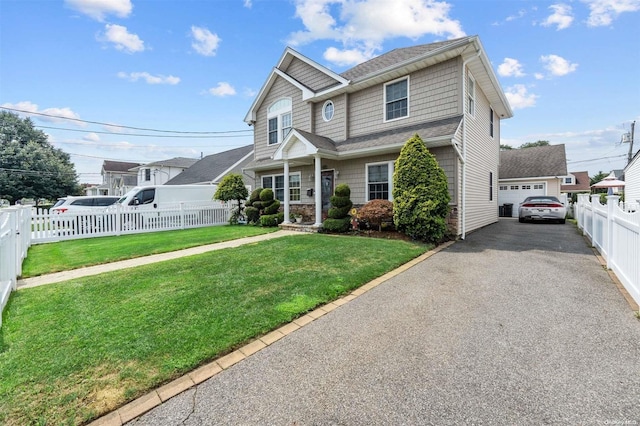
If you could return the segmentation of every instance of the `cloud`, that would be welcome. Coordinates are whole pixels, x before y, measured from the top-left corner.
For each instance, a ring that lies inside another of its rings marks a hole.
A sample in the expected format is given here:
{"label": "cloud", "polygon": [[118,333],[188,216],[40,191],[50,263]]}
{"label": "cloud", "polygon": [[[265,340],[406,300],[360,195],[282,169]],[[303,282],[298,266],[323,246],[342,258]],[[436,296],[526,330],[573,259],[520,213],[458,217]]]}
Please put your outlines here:
{"label": "cloud", "polygon": [[523,85],[515,85],[506,89],[505,95],[509,103],[513,110],[522,109],[535,106],[538,96],[534,94],[528,93],[527,88]]}
{"label": "cloud", "polygon": [[214,96],[220,97],[229,96],[235,95],[236,93],[235,89],[227,82],[219,82],[217,86],[212,88],[208,89],[208,93]]}
{"label": "cloud", "polygon": [[510,58],[505,58],[502,64],[499,65],[497,70],[499,75],[505,77],[521,77],[526,75],[522,70],[522,66],[518,60]]}
{"label": "cloud", "polygon": [[221,40],[217,34],[213,34],[207,29],[203,27],[191,26],[191,35],[194,40],[191,46],[196,52],[204,56],[214,56]]}
{"label": "cloud", "polygon": [[372,58],[381,47],[384,40],[399,37],[405,37],[414,40],[429,34],[449,39],[465,36],[460,22],[449,17],[451,5],[445,1],[429,0],[396,0],[392,2],[387,0],[346,1],[342,0],[296,0],[296,17],[300,19],[306,29],[290,34],[287,42],[294,46],[303,45],[318,40],[334,40],[342,46],[328,48],[324,55],[327,60],[334,60],[341,65],[355,64],[356,58]]}
{"label": "cloud", "polygon": [[107,15],[114,15],[121,18],[126,18],[131,14],[133,7],[130,0],[65,0],[65,5],[98,21],[103,22]]}
{"label": "cloud", "polygon": [[80,119],[79,115],[67,107],[61,108],[48,108],[41,110],[39,109],[38,105],[28,101],[22,101],[15,104],[7,103],[0,105],[5,108],[14,109],[18,115],[25,117],[32,117],[40,121],[55,123],[72,123],[82,127],[86,126],[86,124],[76,120]]}
{"label": "cloud", "polygon": [[136,34],[129,33],[126,27],[115,24],[105,24],[105,32],[98,37],[98,40],[113,43],[116,49],[128,53],[133,53],[140,52],[145,50],[144,43]]}
{"label": "cloud", "polygon": [[508,22],[519,19],[525,16],[526,15],[526,11],[524,9],[520,9],[516,15],[510,15],[504,20]]}
{"label": "cloud", "polygon": [[549,26],[556,25],[556,30],[561,30],[570,27],[574,19],[572,15],[572,10],[571,6],[563,4],[555,4],[548,7],[555,12],[542,22],[541,26]]}
{"label": "cloud", "polygon": [[563,76],[575,71],[579,64],[569,62],[569,61],[559,56],[551,54],[551,55],[544,56],[544,55],[540,57],[540,61],[544,64],[544,68],[548,70],[553,76]]}
{"label": "cloud", "polygon": [[126,79],[133,82],[137,81],[141,79],[145,80],[147,84],[164,84],[175,85],[180,82],[180,78],[173,76],[156,75],[156,76],[150,74],[146,72],[134,72],[130,73],[120,72],[117,74],[119,78]]}
{"label": "cloud", "polygon": [[252,0],[244,0],[243,3],[243,4],[245,8],[250,8],[248,9],[252,8]]}
{"label": "cloud", "polygon": [[640,2],[637,0],[582,0],[583,3],[587,4],[590,10],[590,14],[586,24],[591,27],[606,26],[610,25],[620,14],[627,12],[636,12],[640,10]]}
{"label": "cloud", "polygon": [[93,142],[99,142],[100,140],[100,136],[97,134],[92,132],[87,134],[81,138],[86,141]]}

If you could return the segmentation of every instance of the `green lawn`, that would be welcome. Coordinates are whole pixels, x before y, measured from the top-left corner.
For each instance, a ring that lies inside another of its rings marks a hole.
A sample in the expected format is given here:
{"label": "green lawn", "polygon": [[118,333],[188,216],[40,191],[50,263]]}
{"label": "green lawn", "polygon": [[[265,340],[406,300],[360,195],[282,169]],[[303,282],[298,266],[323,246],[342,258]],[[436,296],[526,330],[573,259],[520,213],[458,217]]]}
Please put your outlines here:
{"label": "green lawn", "polygon": [[160,385],[226,353],[255,338],[264,334],[318,306],[337,298],[425,252],[429,247],[404,241],[314,234],[301,234],[140,267],[46,286],[20,290],[13,294],[5,310],[0,337],[0,424],[79,424],[100,416]]}
{"label": "green lawn", "polygon": [[62,271],[149,255],[167,252],[272,232],[278,228],[267,228],[248,226],[215,226],[194,229],[158,232],[153,233],[82,239],[35,245],[29,248],[28,256],[23,263],[22,278]]}

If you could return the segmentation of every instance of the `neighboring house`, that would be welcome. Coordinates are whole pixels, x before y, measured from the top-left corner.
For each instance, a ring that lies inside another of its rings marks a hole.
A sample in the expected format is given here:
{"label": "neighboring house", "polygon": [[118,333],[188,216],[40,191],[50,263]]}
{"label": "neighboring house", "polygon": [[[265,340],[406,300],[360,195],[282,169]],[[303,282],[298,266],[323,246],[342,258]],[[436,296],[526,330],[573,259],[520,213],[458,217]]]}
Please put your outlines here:
{"label": "neighboring house", "polygon": [[636,202],[640,203],[640,150],[634,156],[629,164],[625,167],[624,172],[625,188],[624,186],[625,202]]}
{"label": "neighboring house", "polygon": [[587,193],[591,192],[590,182],[590,178],[587,171],[581,171],[579,172],[570,172],[568,176],[564,177],[561,187],[561,194],[565,194],[568,199],[572,198],[573,194]]}
{"label": "neighboring house", "polygon": [[568,176],[566,162],[565,144],[544,146],[500,151],[500,158],[498,202],[501,206],[505,204],[513,204],[512,217],[518,217],[518,205],[523,202],[526,197],[538,195],[548,195],[558,197],[561,201],[566,202],[566,198],[561,195],[562,184]]}
{"label": "neighboring house", "polygon": [[254,160],[244,169],[256,172],[256,186],[272,188],[277,198],[283,202],[286,222],[291,210],[304,211],[319,227],[330,205],[329,199],[337,184],[346,183],[351,189],[351,199],[357,207],[373,199],[392,199],[394,162],[406,141],[418,133],[446,173],[451,197],[449,227],[464,239],[465,233],[497,221],[497,184],[501,119],[512,117],[513,113],[492,69],[491,64],[478,37],[473,36],[393,50],[339,74],[330,70],[290,48],[286,49],[264,84],[244,120],[254,127]]}
{"label": "neighboring house", "polygon": [[87,188],[85,190],[86,195],[92,196],[99,195],[123,195],[137,185],[136,172],[131,172],[130,169],[140,166],[140,163],[112,161],[105,160],[102,166],[101,173],[103,182],[100,185]]}
{"label": "neighboring house", "polygon": [[129,170],[137,174],[137,186],[152,185],[162,185],[179,175],[198,161],[198,159],[179,157],[140,165]]}
{"label": "neighboring house", "polygon": [[218,184],[224,176],[230,173],[242,174],[245,184],[251,188],[254,184],[254,178],[253,174],[247,175],[243,174],[242,170],[253,158],[253,144],[207,156],[198,161],[182,173],[168,181],[166,185],[199,184]]}

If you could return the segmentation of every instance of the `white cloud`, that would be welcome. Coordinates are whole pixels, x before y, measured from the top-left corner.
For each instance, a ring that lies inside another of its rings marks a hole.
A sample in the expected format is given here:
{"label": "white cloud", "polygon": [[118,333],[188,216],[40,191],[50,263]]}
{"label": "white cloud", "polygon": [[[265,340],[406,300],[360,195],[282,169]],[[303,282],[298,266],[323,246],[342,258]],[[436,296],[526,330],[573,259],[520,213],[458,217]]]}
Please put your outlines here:
{"label": "white cloud", "polygon": [[130,15],[133,7],[130,0],[65,0],[66,6],[84,14],[98,21],[103,22],[106,15],[114,15],[121,18],[125,18]]}
{"label": "white cloud", "polygon": [[145,50],[144,43],[136,34],[129,33],[126,27],[115,24],[105,24],[105,32],[99,38],[98,40],[113,43],[116,49],[128,53],[140,52]]}
{"label": "white cloud", "polygon": [[243,4],[245,8],[250,8],[248,9],[252,8],[252,0],[244,0]]}
{"label": "white cloud", "polygon": [[551,55],[544,56],[544,55],[540,57],[540,61],[544,64],[544,68],[548,70],[553,76],[563,76],[575,71],[579,64],[569,62],[569,61],[559,56],[551,54]]}
{"label": "white cloud", "polygon": [[212,33],[206,28],[203,27],[191,26],[191,35],[194,40],[191,46],[196,52],[204,56],[214,56],[221,40],[217,34]]}
{"label": "white cloud", "polygon": [[522,109],[535,106],[538,96],[534,94],[528,93],[527,88],[523,85],[515,85],[506,89],[505,95],[509,103],[513,110]]}
{"label": "white cloud", "polygon": [[499,65],[497,70],[499,75],[505,77],[519,77],[526,76],[522,69],[522,65],[520,64],[518,60],[510,58],[505,58],[502,64]]}
{"label": "white cloud", "polygon": [[246,97],[253,98],[257,95],[258,92],[256,90],[249,88],[245,88],[243,92]]}
{"label": "white cloud", "polygon": [[41,110],[39,109],[38,105],[28,101],[22,101],[15,104],[7,103],[0,105],[5,108],[15,109],[17,114],[24,117],[31,117],[39,120],[40,121],[56,123],[72,123],[82,127],[87,125],[77,120],[81,117],[69,108],[68,107],[60,108],[48,108]]}
{"label": "white cloud", "polygon": [[519,19],[525,16],[526,15],[526,11],[522,9],[520,10],[519,10],[517,14],[508,16],[505,20],[508,22]]}
{"label": "white cloud", "polygon": [[146,72],[134,72],[130,73],[120,72],[116,75],[120,78],[135,82],[141,79],[145,80],[147,84],[164,84],[175,85],[180,82],[180,78],[173,76],[156,75],[152,75]]}
{"label": "white cloud", "polygon": [[370,59],[374,56],[372,51],[366,52],[356,49],[348,49],[340,50],[334,47],[329,47],[323,55],[324,59],[339,66],[355,65]]}
{"label": "white cloud", "polygon": [[547,18],[541,25],[545,26],[549,26],[556,25],[556,30],[561,30],[570,27],[574,19],[572,15],[572,10],[571,6],[563,4],[555,4],[548,7],[552,9],[554,13]]}
{"label": "white cloud", "polygon": [[236,93],[235,89],[227,82],[219,82],[217,86],[210,88],[207,92],[212,95],[220,97],[229,96],[235,95]]}
{"label": "white cloud", "polygon": [[333,40],[342,44],[341,48],[331,47],[325,54],[325,58],[333,58],[341,64],[349,63],[350,57],[359,57],[372,58],[376,50],[380,50],[383,41],[391,38],[406,37],[414,40],[428,34],[446,38],[461,37],[465,35],[460,22],[449,17],[451,5],[445,1],[429,0],[371,0],[355,1],[333,0],[296,0],[296,17],[301,19],[306,30],[291,33],[287,42],[295,46],[319,40]]}
{"label": "white cloud", "polygon": [[97,134],[92,132],[87,134],[82,138],[82,139],[86,141],[93,142],[99,142],[100,140],[100,136]]}
{"label": "white cloud", "polygon": [[583,3],[587,4],[590,10],[590,14],[586,24],[591,27],[606,26],[610,25],[620,14],[627,12],[635,12],[640,11],[640,1],[636,0],[582,0]]}
{"label": "white cloud", "polygon": [[541,73],[535,73],[534,75],[535,79],[540,80],[544,79],[544,75]]}

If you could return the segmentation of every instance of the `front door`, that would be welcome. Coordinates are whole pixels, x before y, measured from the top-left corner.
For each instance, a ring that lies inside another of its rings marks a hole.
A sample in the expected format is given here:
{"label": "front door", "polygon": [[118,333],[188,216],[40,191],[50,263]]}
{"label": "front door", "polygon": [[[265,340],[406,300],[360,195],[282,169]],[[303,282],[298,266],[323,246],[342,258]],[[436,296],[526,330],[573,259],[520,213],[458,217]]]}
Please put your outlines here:
{"label": "front door", "polygon": [[322,210],[322,220],[326,219],[329,208],[331,207],[330,198],[333,194],[334,190],[334,170],[328,171],[321,171],[321,188]]}

